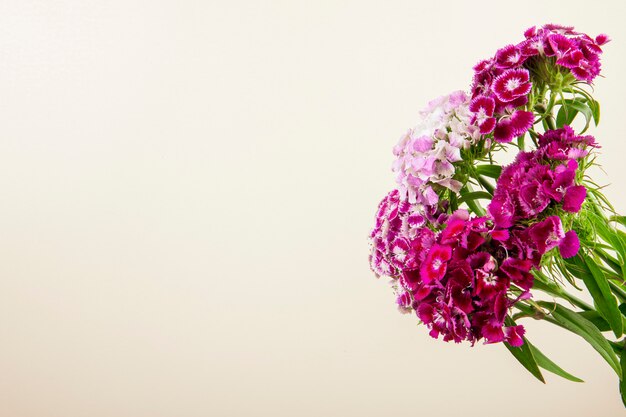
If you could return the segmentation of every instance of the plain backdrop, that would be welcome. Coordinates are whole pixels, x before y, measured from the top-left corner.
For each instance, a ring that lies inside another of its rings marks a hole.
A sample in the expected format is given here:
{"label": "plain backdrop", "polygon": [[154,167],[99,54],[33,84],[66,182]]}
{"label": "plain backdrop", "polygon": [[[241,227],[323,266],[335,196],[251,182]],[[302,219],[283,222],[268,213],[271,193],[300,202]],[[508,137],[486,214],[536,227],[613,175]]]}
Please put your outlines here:
{"label": "plain backdrop", "polygon": [[581,339],[549,324],[527,322],[528,338],[561,365],[587,382],[576,385],[548,374],[545,386],[528,374],[501,345],[454,345],[431,339],[414,317],[398,314],[390,288],[369,271],[367,237],[378,201],[393,187],[391,148],[403,132],[418,121],[418,111],[433,97],[470,86],[473,65],[504,45],[520,41],[526,27],[550,22],[568,24],[592,35],[608,33],[614,40],[605,47],[603,78],[597,79],[595,94],[602,105],[602,124],[591,131],[602,145],[601,161],[605,171],[596,177],[620,212],[626,212],[625,181],[624,79],[626,34],[624,1],[605,2],[291,1],[0,1],[0,417],[331,416],[616,416],[624,414],[613,370]]}

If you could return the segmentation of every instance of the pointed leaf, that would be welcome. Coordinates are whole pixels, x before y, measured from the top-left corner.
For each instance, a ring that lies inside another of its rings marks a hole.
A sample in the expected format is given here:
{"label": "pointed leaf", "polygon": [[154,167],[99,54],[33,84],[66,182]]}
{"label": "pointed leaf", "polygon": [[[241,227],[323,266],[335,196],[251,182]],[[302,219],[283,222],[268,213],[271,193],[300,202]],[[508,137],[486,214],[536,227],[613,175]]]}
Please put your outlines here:
{"label": "pointed leaf", "polygon": [[[592,274],[583,274],[583,281],[594,299],[594,303],[602,316],[606,319],[614,333],[618,338],[623,334],[623,330],[621,314],[618,308],[617,301],[612,292],[606,277],[593,260],[586,255],[582,255],[583,259],[588,271]],[[572,259],[579,260],[578,256]]]}
{"label": "pointed leaf", "polygon": [[589,106],[592,111],[592,115],[595,124],[597,127],[600,121],[600,104],[598,101],[594,100],[588,100],[588,102]]}
{"label": "pointed leaf", "polygon": [[469,192],[462,195],[458,200],[459,203],[467,202],[469,200],[485,199],[489,199],[489,200],[493,197],[488,192],[482,191],[472,191],[474,192]]}
{"label": "pointed leaf", "polygon": [[593,112],[584,99],[564,99],[562,104],[568,108],[568,115],[572,110],[572,109],[584,115],[586,123],[584,129],[580,133],[584,133],[588,128],[591,121],[593,117]]}
{"label": "pointed leaf", "polygon": [[559,110],[557,114],[556,123],[556,128],[561,128],[565,125],[570,125],[574,119],[578,111],[573,108],[568,107],[564,105],[562,105]]}
{"label": "pointed leaf", "polygon": [[584,382],[583,380],[565,371],[561,368],[555,363],[546,356],[538,349],[536,347],[526,340],[529,346],[538,365],[542,368],[566,379],[575,382]]}
{"label": "pointed leaf", "polygon": [[[530,346],[524,337],[524,344],[519,347],[514,347],[505,341],[504,344],[506,347],[517,360],[534,376],[539,380],[545,384],[545,380],[534,357]],[[515,321],[508,316],[506,319],[506,323],[509,327],[515,325]]]}
{"label": "pointed leaf", "polygon": [[583,317],[577,314],[573,311],[559,304],[549,302],[541,301],[537,303],[549,311],[553,318],[563,327],[582,337],[600,354],[615,371],[621,379],[622,373],[618,358],[608,341],[592,323]]}
{"label": "pointed leaf", "polygon": [[[623,404],[626,406],[626,380],[624,377],[620,378],[619,387]],[[624,375],[626,375],[626,349],[623,349],[621,355],[620,363],[623,376]]]}
{"label": "pointed leaf", "polygon": [[500,175],[502,170],[502,167],[498,165],[479,165],[477,166],[476,167],[476,171],[479,175],[483,175],[489,177],[497,179]]}
{"label": "pointed leaf", "polygon": [[611,331],[611,328],[604,318],[595,310],[586,311],[575,313],[583,317],[592,323],[600,332]]}

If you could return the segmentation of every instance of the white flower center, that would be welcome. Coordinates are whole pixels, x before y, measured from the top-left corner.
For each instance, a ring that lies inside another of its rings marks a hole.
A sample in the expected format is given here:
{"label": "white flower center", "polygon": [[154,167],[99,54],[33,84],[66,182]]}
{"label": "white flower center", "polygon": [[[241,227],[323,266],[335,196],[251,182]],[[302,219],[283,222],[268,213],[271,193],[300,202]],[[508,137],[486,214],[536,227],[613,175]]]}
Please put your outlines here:
{"label": "white flower center", "polygon": [[484,280],[485,284],[492,286],[496,285],[497,281],[497,280],[496,276],[492,275],[488,275],[484,277]]}
{"label": "white flower center", "polygon": [[393,250],[396,258],[400,261],[404,260],[405,256],[406,258],[407,253],[406,251],[398,247],[397,247]]}
{"label": "white flower center", "polygon": [[433,262],[433,268],[435,269],[439,269],[441,267],[442,261],[438,259],[435,259]]}
{"label": "white flower center", "polygon": [[512,91],[518,88],[521,84],[521,80],[518,78],[512,78],[508,80],[506,84],[506,89],[510,91]]}
{"label": "white flower center", "polygon": [[511,64],[517,63],[520,57],[520,55],[518,54],[513,54],[508,57],[508,62],[513,63]]}

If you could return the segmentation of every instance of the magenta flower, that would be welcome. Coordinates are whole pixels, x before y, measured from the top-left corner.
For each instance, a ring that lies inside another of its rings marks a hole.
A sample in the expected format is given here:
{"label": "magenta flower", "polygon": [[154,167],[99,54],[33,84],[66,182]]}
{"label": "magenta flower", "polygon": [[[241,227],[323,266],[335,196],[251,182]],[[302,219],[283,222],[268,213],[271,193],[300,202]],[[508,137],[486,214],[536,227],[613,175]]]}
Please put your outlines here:
{"label": "magenta flower", "polygon": [[524,290],[528,290],[532,287],[533,281],[533,277],[530,271],[533,265],[531,261],[522,259],[510,258],[506,258],[502,263],[498,272],[501,275],[505,275],[514,283]]}
{"label": "magenta flower", "polygon": [[495,59],[495,67],[505,69],[516,67],[522,64],[526,58],[522,53],[518,46],[513,45],[509,45],[502,48],[496,52]]}
{"label": "magenta flower", "polygon": [[583,203],[586,197],[587,191],[585,187],[580,185],[578,186],[571,186],[567,188],[563,201],[563,209],[572,213],[576,213],[580,210]]}
{"label": "magenta flower", "polygon": [[565,234],[562,227],[561,219],[557,216],[551,216],[529,228],[529,234],[541,254],[545,253],[560,244],[564,238]]}
{"label": "magenta flower", "polygon": [[495,102],[493,98],[484,96],[478,96],[472,100],[469,106],[469,110],[475,114],[472,119],[472,123],[476,123],[480,130],[480,134],[487,134],[493,131],[496,123],[496,120],[494,116]]}
{"label": "magenta flower", "polygon": [[519,97],[526,96],[530,91],[532,86],[528,79],[530,79],[528,70],[524,69],[510,69],[495,78],[493,85],[493,91],[497,98],[502,102],[509,102]]}
{"label": "magenta flower", "polygon": [[555,168],[554,173],[554,179],[546,179],[543,183],[543,191],[553,199],[558,202],[561,202],[567,189],[574,184],[575,177],[578,166],[575,160],[570,160],[567,165],[560,165]]}
{"label": "magenta flower", "polygon": [[512,326],[504,328],[504,335],[505,339],[511,346],[516,347],[522,346],[524,342],[523,337],[525,333],[524,327],[520,325]]}
{"label": "magenta flower", "polygon": [[563,57],[567,54],[576,49],[576,43],[571,39],[561,34],[557,33],[553,33],[547,36],[547,47],[545,51],[546,56],[555,56],[559,59]]}
{"label": "magenta flower", "polygon": [[420,271],[422,280],[426,283],[429,283],[436,280],[437,281],[441,280],[445,274],[447,269],[447,261],[451,260],[452,251],[450,246],[435,244],[428,253],[421,267]]}
{"label": "magenta flower", "polygon": [[497,193],[488,206],[488,211],[493,219],[496,226],[502,228],[508,228],[513,225],[515,218],[515,206],[512,200],[504,193]]}
{"label": "magenta flower", "polygon": [[559,252],[563,258],[570,258],[576,255],[580,248],[580,242],[577,233],[573,230],[569,230],[565,235],[563,239],[559,245]]}

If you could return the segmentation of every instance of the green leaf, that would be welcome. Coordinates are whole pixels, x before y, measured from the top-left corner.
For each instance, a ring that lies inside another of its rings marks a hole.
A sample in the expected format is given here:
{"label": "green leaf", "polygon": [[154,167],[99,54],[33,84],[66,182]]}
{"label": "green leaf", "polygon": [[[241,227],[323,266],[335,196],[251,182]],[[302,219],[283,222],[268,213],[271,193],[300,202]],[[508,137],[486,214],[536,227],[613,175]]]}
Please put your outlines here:
{"label": "green leaf", "polygon": [[502,170],[502,167],[498,165],[479,165],[475,167],[478,174],[497,179],[500,175]]}
{"label": "green leaf", "polygon": [[615,371],[620,378],[622,377],[622,372],[619,360],[608,341],[592,323],[583,317],[577,314],[573,311],[559,304],[549,302],[541,301],[537,303],[549,311],[553,318],[563,327],[580,336],[588,342],[607,362]]}
{"label": "green leaf", "polygon": [[610,221],[616,222],[626,227],[626,216],[620,216],[616,215],[611,217]]}
{"label": "green leaf", "polygon": [[[577,113],[581,113],[584,115],[586,122],[584,129],[580,133],[584,133],[588,129],[590,122],[593,118],[593,111],[586,102],[586,100],[582,98],[577,98],[575,99],[565,99],[561,101],[561,107],[557,116],[557,124],[558,122],[558,117],[559,113],[563,110],[562,122],[567,122],[563,124],[570,124],[573,120]],[[565,106],[565,111],[563,109]]]}
{"label": "green leaf", "polygon": [[578,111],[572,108],[568,108],[566,105],[562,105],[559,110],[557,114],[556,122],[557,128],[561,128],[565,125],[571,125]]}
{"label": "green leaf", "polygon": [[[623,404],[626,406],[626,380],[622,377],[621,379],[620,377],[619,388]],[[620,363],[622,372],[622,375],[626,375],[626,349],[623,349],[621,355]]]}
{"label": "green leaf", "polygon": [[493,196],[495,189],[494,185],[490,183],[486,176],[479,175],[477,179],[479,183],[486,191],[486,192],[490,194],[490,196]]}
{"label": "green leaf", "polygon": [[526,340],[525,343],[527,343],[530,348],[537,363],[540,367],[546,370],[573,382],[584,382],[583,380],[567,372],[560,367],[546,356],[536,347]]}
{"label": "green leaf", "polygon": [[595,125],[598,126],[598,125],[600,121],[600,104],[598,101],[594,100],[588,100],[588,104],[591,110],[592,110],[592,114]]}
{"label": "green leaf", "polygon": [[618,231],[609,225],[609,221],[599,212],[596,212],[595,215],[589,217],[597,234],[612,247],[619,257],[620,264],[623,264],[626,257],[626,243],[622,238]]}
{"label": "green leaf", "polygon": [[[598,267],[593,260],[586,255],[582,255],[584,262],[591,274],[591,277],[587,274],[583,274],[583,281],[591,294],[600,313],[608,322],[616,337],[620,337],[623,333],[622,317],[618,307],[616,299],[611,291],[609,284],[603,272]],[[578,256],[573,259],[579,259]]]}
{"label": "green leaf", "polygon": [[[539,380],[545,384],[545,380],[539,368],[539,366],[535,358],[527,340],[524,337],[524,344],[519,347],[514,347],[505,341],[504,344],[506,347],[517,360],[534,376]],[[509,327],[515,325],[515,322],[510,317],[506,317],[506,323]]]}
{"label": "green leaf", "polygon": [[493,197],[488,192],[482,191],[472,191],[474,192],[469,192],[462,195],[458,200],[459,203],[468,202],[466,201],[472,200],[483,199],[487,199],[489,200]]}
{"label": "green leaf", "polygon": [[598,312],[594,310],[589,310],[591,311],[586,311],[575,313],[583,317],[592,323],[600,332],[610,331],[611,329],[610,325],[606,321]]}

